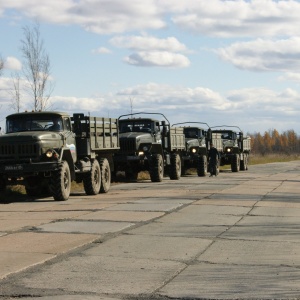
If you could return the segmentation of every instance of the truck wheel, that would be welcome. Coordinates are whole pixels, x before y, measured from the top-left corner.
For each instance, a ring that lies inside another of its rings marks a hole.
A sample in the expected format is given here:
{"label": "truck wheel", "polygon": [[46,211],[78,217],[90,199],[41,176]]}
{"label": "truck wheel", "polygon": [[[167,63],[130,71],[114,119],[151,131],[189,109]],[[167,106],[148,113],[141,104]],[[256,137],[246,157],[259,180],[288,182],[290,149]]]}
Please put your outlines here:
{"label": "truck wheel", "polygon": [[158,154],[155,154],[151,157],[150,162],[149,170],[151,181],[154,182],[160,182],[163,180],[164,168],[164,164],[163,160],[162,155]]}
{"label": "truck wheel", "polygon": [[68,199],[70,194],[71,188],[71,180],[70,169],[68,163],[65,161],[63,161],[58,171],[53,172],[52,176],[50,180],[50,188],[53,198],[57,201],[64,201]]}
{"label": "truck wheel", "polygon": [[111,183],[111,175],[110,166],[108,160],[105,158],[101,158],[100,160],[101,178],[101,182],[100,193],[106,193],[109,191]]}
{"label": "truck wheel", "polygon": [[208,167],[207,164],[207,157],[203,155],[199,155],[197,161],[197,175],[200,177],[206,176]]}
{"label": "truck wheel", "polygon": [[88,172],[84,174],[83,179],[83,181],[84,189],[87,195],[95,195],[99,193],[100,192],[101,182],[101,171],[99,163],[97,159],[92,159],[91,162],[91,171]]}
{"label": "truck wheel", "polygon": [[244,154],[243,160],[240,161],[240,170],[243,171],[248,170],[248,155],[246,154]]}
{"label": "truck wheel", "polygon": [[172,154],[170,157],[170,179],[173,180],[178,180],[180,178],[181,172],[181,159],[179,155],[177,154]]}
{"label": "truck wheel", "polygon": [[240,159],[238,154],[234,154],[234,156],[232,158],[231,164],[231,168],[232,172],[238,172],[240,169]]}

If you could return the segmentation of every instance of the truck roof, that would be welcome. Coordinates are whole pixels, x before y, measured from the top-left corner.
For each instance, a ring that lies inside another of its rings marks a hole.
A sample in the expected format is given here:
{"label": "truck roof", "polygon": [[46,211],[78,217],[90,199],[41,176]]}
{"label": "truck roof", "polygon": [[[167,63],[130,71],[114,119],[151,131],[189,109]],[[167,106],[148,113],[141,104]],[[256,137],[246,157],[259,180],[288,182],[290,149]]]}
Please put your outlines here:
{"label": "truck roof", "polygon": [[6,117],[7,118],[15,117],[19,116],[23,116],[40,115],[49,115],[66,116],[70,116],[69,114],[65,112],[51,111],[31,111],[29,112],[24,112],[11,114]]}
{"label": "truck roof", "polygon": [[159,122],[158,120],[150,118],[129,118],[127,119],[121,119],[120,118],[119,123],[131,121],[146,122],[144,121],[148,122],[146,121],[150,122],[148,121],[153,122]]}

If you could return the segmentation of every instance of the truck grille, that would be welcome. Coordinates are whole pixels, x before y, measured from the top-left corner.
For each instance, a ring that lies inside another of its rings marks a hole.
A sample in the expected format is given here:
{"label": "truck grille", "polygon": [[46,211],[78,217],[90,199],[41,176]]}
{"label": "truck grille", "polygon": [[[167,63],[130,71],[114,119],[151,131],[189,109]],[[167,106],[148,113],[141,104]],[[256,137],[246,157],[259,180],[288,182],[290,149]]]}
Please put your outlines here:
{"label": "truck grille", "polygon": [[17,143],[13,144],[0,144],[0,160],[20,160],[35,159],[40,156],[39,155],[39,145],[30,143],[31,144],[20,144]]}
{"label": "truck grille", "polygon": [[122,139],[121,137],[120,142],[120,148],[121,152],[126,153],[132,153],[136,152],[136,139],[128,139],[130,138]]}

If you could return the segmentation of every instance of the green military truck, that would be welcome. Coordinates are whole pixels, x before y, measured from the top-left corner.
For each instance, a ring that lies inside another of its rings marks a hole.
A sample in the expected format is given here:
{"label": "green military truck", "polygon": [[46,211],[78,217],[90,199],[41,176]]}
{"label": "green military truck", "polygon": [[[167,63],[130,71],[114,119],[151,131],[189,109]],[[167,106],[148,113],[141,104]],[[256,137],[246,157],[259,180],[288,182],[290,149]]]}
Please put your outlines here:
{"label": "green military truck", "polygon": [[[244,136],[242,130],[237,126],[231,126],[224,125],[220,126],[215,126],[211,128],[220,128],[218,129],[212,129],[212,132],[220,134],[223,142],[223,147],[220,153],[221,157],[220,164],[221,166],[226,165],[231,165],[232,172],[235,172],[248,170],[248,165],[251,148],[251,138],[248,136]],[[236,128],[236,130],[229,129],[231,128]]]}
{"label": "green military truck", "polygon": [[48,194],[52,195],[54,199],[59,201],[68,199],[71,193],[71,181],[82,182],[87,195],[92,195],[109,191],[111,180],[111,169],[113,169],[113,154],[119,150],[117,119],[86,116],[80,113],[70,116],[66,113],[49,111],[41,112],[27,112],[12,114],[6,117],[6,134],[0,136],[0,190],[4,190],[7,185],[24,185],[28,196],[40,196],[46,188]]}
{"label": "green military truck", "polygon": [[[171,125],[187,125],[182,127],[184,131],[185,137],[185,150],[182,156],[182,175],[184,175],[188,169],[192,168],[196,168],[198,176],[206,176],[208,169],[208,152],[210,148],[210,144],[213,143],[215,147],[220,151],[222,150],[222,142],[221,135],[217,133],[212,133],[211,129],[207,123],[199,122],[184,122]],[[207,126],[207,128],[199,127],[195,124],[203,124]]]}
{"label": "green military truck", "polygon": [[[142,112],[131,114],[123,115],[118,118],[120,143],[120,151],[114,155],[114,160],[115,170],[125,172],[127,180],[136,180],[140,171],[149,171],[150,177],[152,182],[162,182],[165,173],[169,174],[170,179],[177,180],[181,177],[181,156],[185,148],[185,138],[182,128],[171,128],[168,120],[162,113],[148,113]],[[157,119],[152,118],[147,115],[157,116]]]}

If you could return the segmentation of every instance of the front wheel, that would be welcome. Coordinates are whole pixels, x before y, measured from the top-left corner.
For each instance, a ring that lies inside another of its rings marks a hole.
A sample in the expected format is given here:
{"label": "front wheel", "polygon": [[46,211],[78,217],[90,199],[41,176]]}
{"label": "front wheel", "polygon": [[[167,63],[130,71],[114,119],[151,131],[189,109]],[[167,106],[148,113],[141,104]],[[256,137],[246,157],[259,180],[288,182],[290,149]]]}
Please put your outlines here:
{"label": "front wheel", "polygon": [[197,162],[197,175],[200,177],[206,176],[207,172],[207,157],[203,155],[199,156],[198,155]]}
{"label": "front wheel", "polygon": [[69,196],[70,196],[71,186],[71,178],[70,169],[68,163],[65,161],[63,161],[60,166],[58,171],[53,172],[52,176],[50,180],[50,190],[54,199],[57,201],[63,201],[68,200]]}
{"label": "front wheel", "polygon": [[240,161],[240,170],[243,171],[248,170],[248,154],[244,154],[243,158],[244,159]]}
{"label": "front wheel", "polygon": [[240,168],[240,158],[238,154],[234,154],[234,156],[232,158],[231,164],[231,168],[232,172],[239,172]]}
{"label": "front wheel", "polygon": [[84,189],[87,195],[95,195],[99,193],[100,192],[101,182],[101,172],[99,163],[97,159],[92,159],[91,162],[91,171],[87,172],[83,177],[83,181]]}
{"label": "front wheel", "polygon": [[101,178],[101,182],[100,193],[106,193],[109,191],[111,183],[111,172],[109,163],[107,159],[105,158],[101,158],[100,160]]}
{"label": "front wheel", "polygon": [[150,159],[149,164],[150,162],[149,169],[150,177],[152,182],[160,182],[163,180],[164,172],[164,164],[163,159],[161,154],[154,154]]}
{"label": "front wheel", "polygon": [[173,180],[179,180],[181,173],[181,159],[179,155],[177,154],[171,154],[170,161],[170,179]]}

